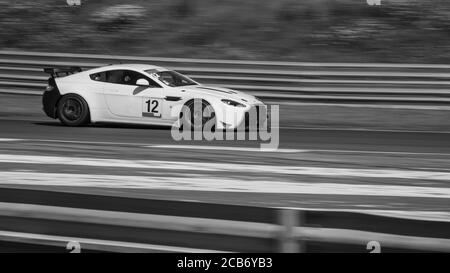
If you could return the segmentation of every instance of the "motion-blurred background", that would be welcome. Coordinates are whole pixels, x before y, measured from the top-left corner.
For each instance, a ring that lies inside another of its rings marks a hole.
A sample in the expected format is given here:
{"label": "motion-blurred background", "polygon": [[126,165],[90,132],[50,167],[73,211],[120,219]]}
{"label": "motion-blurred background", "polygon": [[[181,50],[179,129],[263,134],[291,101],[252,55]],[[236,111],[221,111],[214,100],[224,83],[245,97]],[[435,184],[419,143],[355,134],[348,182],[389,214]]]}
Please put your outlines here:
{"label": "motion-blurred background", "polygon": [[58,52],[84,52],[106,54],[131,54],[135,55],[204,58],[307,61],[370,62],[403,62],[446,63],[450,58],[449,40],[450,18],[450,2],[443,0],[382,0],[380,5],[369,5],[366,0],[227,0],[141,0],[81,0],[82,8],[68,6],[65,0],[20,1],[2,0],[0,4],[0,49],[25,49]]}
{"label": "motion-blurred background", "polygon": [[[338,252],[399,251],[450,252],[450,122],[450,2],[446,0],[128,0],[81,0],[81,6],[68,6],[78,0],[0,1],[0,252],[35,251],[67,252],[66,244],[79,245],[83,251],[208,252],[213,251],[264,252]],[[43,67],[80,66],[83,70],[118,62],[148,63],[170,68],[192,77],[202,83],[242,90],[259,97],[266,103],[280,105],[280,150],[269,152],[259,150],[259,142],[246,141],[178,142],[171,138],[169,127],[96,124],[78,128],[66,127],[44,115],[42,108],[42,96],[49,76],[43,72]]]}

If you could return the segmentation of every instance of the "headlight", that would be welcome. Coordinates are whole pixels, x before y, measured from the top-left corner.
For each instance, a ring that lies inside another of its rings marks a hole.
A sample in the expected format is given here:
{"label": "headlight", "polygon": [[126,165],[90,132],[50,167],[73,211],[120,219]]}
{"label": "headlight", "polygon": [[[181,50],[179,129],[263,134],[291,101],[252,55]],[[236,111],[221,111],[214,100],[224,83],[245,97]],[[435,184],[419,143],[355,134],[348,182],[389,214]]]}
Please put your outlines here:
{"label": "headlight", "polygon": [[235,101],[226,99],[222,99],[221,101],[226,104],[231,106],[240,107],[245,107],[245,105]]}

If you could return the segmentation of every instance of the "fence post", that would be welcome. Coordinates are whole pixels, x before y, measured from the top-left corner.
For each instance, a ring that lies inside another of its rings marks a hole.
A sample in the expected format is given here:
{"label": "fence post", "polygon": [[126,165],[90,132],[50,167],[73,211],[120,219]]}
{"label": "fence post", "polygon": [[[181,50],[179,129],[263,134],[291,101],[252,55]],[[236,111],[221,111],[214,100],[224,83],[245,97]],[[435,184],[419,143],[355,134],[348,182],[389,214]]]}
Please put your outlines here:
{"label": "fence post", "polygon": [[294,235],[294,227],[300,226],[300,216],[298,210],[280,209],[278,212],[278,220],[281,227],[279,241],[279,247],[278,251],[282,253],[297,253],[303,251],[298,240]]}

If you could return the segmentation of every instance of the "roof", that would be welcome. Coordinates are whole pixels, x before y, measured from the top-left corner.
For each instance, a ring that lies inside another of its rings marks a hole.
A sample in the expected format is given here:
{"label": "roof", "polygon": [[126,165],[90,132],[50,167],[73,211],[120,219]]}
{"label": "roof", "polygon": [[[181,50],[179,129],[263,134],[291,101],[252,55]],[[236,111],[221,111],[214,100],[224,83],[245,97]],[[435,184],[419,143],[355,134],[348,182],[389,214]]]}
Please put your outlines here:
{"label": "roof", "polygon": [[116,69],[131,69],[135,70],[142,71],[153,69],[164,71],[168,69],[162,67],[146,64],[114,64],[110,65],[101,67],[99,67],[92,70],[101,71]]}

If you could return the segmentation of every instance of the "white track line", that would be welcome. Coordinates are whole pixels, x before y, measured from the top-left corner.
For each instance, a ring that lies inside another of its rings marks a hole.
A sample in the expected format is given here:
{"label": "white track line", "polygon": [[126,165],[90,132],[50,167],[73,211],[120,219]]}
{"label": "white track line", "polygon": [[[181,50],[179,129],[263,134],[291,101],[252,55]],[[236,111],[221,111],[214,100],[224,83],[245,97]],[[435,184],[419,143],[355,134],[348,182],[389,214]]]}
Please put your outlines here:
{"label": "white track line", "polygon": [[[106,145],[117,146],[117,145],[126,146],[141,147],[163,149],[190,149],[207,150],[245,152],[264,152],[295,153],[349,153],[372,154],[381,154],[404,155],[419,155],[442,156],[450,156],[450,153],[419,152],[386,151],[355,150],[331,149],[292,149],[282,148],[274,151],[264,150],[257,148],[238,146],[221,146],[199,145],[171,145],[161,144],[139,143],[113,142],[89,141],[84,141],[48,139],[26,139],[4,138],[0,138],[0,142],[13,142],[18,141],[31,142],[54,143],[86,144],[89,145]],[[326,131],[330,129],[322,129]]]}
{"label": "white track line", "polygon": [[271,152],[284,153],[295,153],[304,152],[308,150],[292,149],[288,149],[266,150],[261,150],[261,148],[248,147],[222,146],[215,146],[187,145],[148,145],[147,148],[171,149],[185,149],[202,150],[225,151],[251,152],[266,152],[273,153]]}
{"label": "white track line", "polygon": [[185,145],[148,145],[147,148],[172,149],[179,149],[202,150],[225,151],[250,152],[268,152],[291,153],[341,153],[374,154],[379,154],[402,155],[425,155],[450,156],[450,153],[434,153],[418,152],[384,151],[355,150],[323,149],[279,149],[272,151],[263,151],[258,148],[244,147],[222,146],[217,146]]}
{"label": "white track line", "polygon": [[404,130],[386,129],[382,129],[360,128],[350,128],[328,127],[317,127],[295,126],[282,126],[284,127],[280,127],[280,129],[302,130],[324,131],[345,131],[366,132],[375,132],[396,133],[413,133],[434,134],[450,134],[450,131],[444,131],[422,130]]}
{"label": "white track line", "polygon": [[357,184],[288,182],[277,182],[262,180],[254,180],[233,178],[229,179],[219,175],[215,177],[210,176],[193,178],[189,177],[168,177],[113,175],[47,173],[31,172],[0,172],[1,184],[10,185],[59,186],[84,187],[92,187],[116,189],[120,188],[143,189],[151,189],[187,191],[229,192],[260,193],[334,195],[369,196],[414,197],[431,198],[450,198],[450,188],[409,186]]}
{"label": "white track line", "polygon": [[5,143],[6,142],[10,141],[11,142],[16,141],[33,142],[54,143],[64,143],[77,144],[98,145],[110,145],[115,146],[119,145],[124,146],[147,146],[152,144],[146,143],[138,143],[118,142],[114,142],[92,141],[83,141],[69,140],[47,139],[22,139],[8,138],[4,138]]}
{"label": "white track line", "polygon": [[165,161],[153,160],[131,160],[90,158],[74,157],[52,156],[20,155],[0,154],[0,162],[5,163],[27,164],[64,165],[114,168],[122,168],[170,170],[177,173],[184,171],[191,172],[189,171],[220,173],[242,173],[250,175],[258,174],[299,175],[326,177],[347,177],[370,178],[409,179],[426,180],[450,181],[450,172],[436,171],[420,171],[405,169],[371,169],[322,167],[300,166],[281,166],[250,164],[222,163],[198,162]]}

